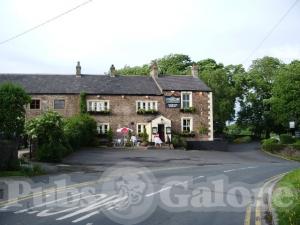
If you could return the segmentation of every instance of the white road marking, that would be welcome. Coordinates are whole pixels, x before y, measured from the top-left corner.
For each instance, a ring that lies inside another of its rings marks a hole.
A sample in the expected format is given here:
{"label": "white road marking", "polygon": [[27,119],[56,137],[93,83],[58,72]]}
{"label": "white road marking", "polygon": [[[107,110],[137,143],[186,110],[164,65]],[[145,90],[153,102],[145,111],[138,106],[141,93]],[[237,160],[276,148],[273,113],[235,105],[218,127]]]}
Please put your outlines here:
{"label": "white road marking", "polygon": [[225,173],[237,171],[241,170],[252,169],[257,168],[257,166],[253,167],[252,165],[252,167],[248,167],[233,169],[222,171]]}
{"label": "white road marking", "polygon": [[61,201],[67,199],[71,197],[77,196],[82,194],[83,193],[79,193],[77,194],[72,195],[74,196],[69,196],[64,198],[58,199],[51,201],[39,204],[35,206],[30,207],[26,209],[21,210],[14,212],[15,214],[22,213],[29,211],[29,210],[44,206],[50,204]]}
{"label": "white road marking", "polygon": [[72,221],[72,223],[76,223],[89,218],[90,217],[94,215],[99,214],[99,210],[92,212],[75,220]]}

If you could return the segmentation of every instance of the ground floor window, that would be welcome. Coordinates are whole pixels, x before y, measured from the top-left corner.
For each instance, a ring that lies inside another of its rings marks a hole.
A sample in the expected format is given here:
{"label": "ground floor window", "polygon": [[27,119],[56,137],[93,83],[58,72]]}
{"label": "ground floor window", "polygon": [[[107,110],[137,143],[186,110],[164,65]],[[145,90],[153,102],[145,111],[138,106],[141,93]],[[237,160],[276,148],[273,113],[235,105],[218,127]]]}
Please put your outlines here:
{"label": "ground floor window", "polygon": [[40,99],[32,99],[30,105],[30,109],[40,109]]}
{"label": "ground floor window", "polygon": [[97,130],[99,134],[107,134],[109,129],[109,123],[98,123],[97,126]]}
{"label": "ground floor window", "polygon": [[65,100],[63,99],[55,99],[54,102],[54,109],[64,109],[65,107]]}
{"label": "ground floor window", "polygon": [[182,131],[185,132],[189,132],[193,131],[193,119],[189,117],[185,117],[181,119],[181,123]]}
{"label": "ground floor window", "polygon": [[137,134],[140,134],[145,132],[146,130],[146,125],[148,124],[142,123],[137,123]]}

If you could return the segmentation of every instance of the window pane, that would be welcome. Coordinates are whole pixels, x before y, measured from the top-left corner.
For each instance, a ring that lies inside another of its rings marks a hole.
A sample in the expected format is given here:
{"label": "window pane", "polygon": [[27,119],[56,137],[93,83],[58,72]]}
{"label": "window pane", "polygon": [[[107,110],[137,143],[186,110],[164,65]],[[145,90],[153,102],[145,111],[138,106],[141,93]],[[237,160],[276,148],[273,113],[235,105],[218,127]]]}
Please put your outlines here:
{"label": "window pane", "polygon": [[30,104],[30,109],[40,109],[40,100],[38,99],[33,99]]}
{"label": "window pane", "polygon": [[65,107],[65,100],[54,100],[54,109],[64,109]]}

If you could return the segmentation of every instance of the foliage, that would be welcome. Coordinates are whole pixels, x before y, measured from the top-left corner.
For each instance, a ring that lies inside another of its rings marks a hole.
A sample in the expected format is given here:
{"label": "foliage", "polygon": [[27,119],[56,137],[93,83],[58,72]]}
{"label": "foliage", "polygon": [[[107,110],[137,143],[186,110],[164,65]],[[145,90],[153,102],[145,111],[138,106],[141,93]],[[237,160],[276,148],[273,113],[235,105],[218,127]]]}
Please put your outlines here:
{"label": "foliage", "polygon": [[226,123],[226,121],[233,120],[235,113],[235,105],[236,99],[242,95],[242,87],[244,82],[245,72],[244,68],[240,65],[235,66],[231,65],[224,67],[223,64],[217,64],[214,60],[210,59],[205,59],[207,60],[202,60],[197,63],[200,69],[200,78],[212,89],[213,95],[213,102],[214,110],[213,114],[214,122],[214,128],[216,133],[223,133]]}
{"label": "foliage", "polygon": [[292,147],[297,150],[300,150],[300,140],[297,140],[296,142],[292,144]]}
{"label": "foliage", "polygon": [[150,114],[154,115],[158,114],[158,111],[153,109],[148,110],[142,109],[138,109],[137,114],[143,115],[145,114],[149,114],[152,115]]}
{"label": "foliage", "polygon": [[118,69],[117,72],[117,74],[122,75],[149,75],[150,71],[149,65],[145,64],[142,66],[136,66],[132,67],[125,65],[122,69]]}
{"label": "foliage", "polygon": [[28,177],[41,175],[45,174],[45,173],[42,168],[38,165],[34,165],[32,166],[31,165],[24,167],[25,166],[21,166],[19,170],[7,171],[0,171],[0,177],[20,176],[28,176]]}
{"label": "foliage", "polygon": [[249,136],[242,136],[244,137],[239,137],[233,140],[233,143],[237,144],[248,143],[252,141],[252,138]]}
{"label": "foliage", "polygon": [[36,154],[37,159],[43,161],[53,162],[57,162],[61,160],[63,156],[71,152],[71,148],[65,138],[63,127],[63,121],[61,116],[56,112],[48,111],[42,115],[31,120],[26,122],[25,129],[27,134],[30,139],[36,139],[38,144],[38,148]]}
{"label": "foliage", "polygon": [[201,125],[199,129],[199,134],[202,135],[207,135],[209,130],[208,129],[206,126],[202,125]]}
{"label": "foliage", "polygon": [[184,113],[195,113],[196,112],[196,108],[194,107],[191,107],[187,108],[181,108],[180,111]]}
{"label": "foliage", "polygon": [[[275,208],[277,215],[279,225],[298,225],[300,216],[300,191],[299,193],[300,185],[300,168],[291,172],[286,175],[280,180],[276,186],[274,193],[272,197],[272,204]],[[287,205],[284,207],[282,207],[282,204]],[[279,190],[281,189],[281,191],[276,191],[276,189]],[[285,204],[290,203],[292,204]]]}
{"label": "foliage", "polygon": [[188,132],[186,131],[184,131],[179,134],[181,137],[195,137],[195,132],[194,131]]}
{"label": "foliage", "polygon": [[113,132],[111,128],[110,127],[107,133],[108,142],[111,143],[113,142]]}
{"label": "foliage", "polygon": [[187,144],[185,140],[179,135],[175,135],[175,133],[172,137],[172,143],[174,148],[182,147],[186,148]]}
{"label": "foliage", "polygon": [[80,114],[85,114],[87,111],[86,94],[87,93],[82,92],[80,94]]}
{"label": "foliage", "polygon": [[180,54],[170,54],[168,55],[167,55],[162,58],[156,60],[158,65],[159,70],[159,74],[165,74],[180,75],[184,75],[188,74],[189,68],[192,64],[192,62],[189,56],[188,55]]}
{"label": "foliage", "polygon": [[142,141],[144,142],[148,142],[149,135],[147,133],[145,129],[144,132],[142,134]]}
{"label": "foliage", "polygon": [[264,133],[266,138],[269,138],[270,132],[276,130],[276,124],[271,115],[271,109],[269,101],[272,95],[272,84],[273,84],[277,74],[282,65],[278,59],[270,57],[265,57],[261,59],[254,60],[251,66],[249,71],[246,76],[246,81],[244,87],[243,95],[239,102],[241,110],[238,114],[238,124],[245,127],[249,127],[256,137],[260,137]]}
{"label": "foliage", "polygon": [[279,144],[277,140],[272,138],[268,138],[270,139],[264,139],[262,142],[262,149],[266,151],[272,152],[272,153],[280,150],[283,149],[284,146],[281,144]]}
{"label": "foliage", "polygon": [[111,113],[110,110],[103,110],[101,111],[88,111],[88,114],[95,115],[109,115]]}
{"label": "foliage", "polygon": [[280,143],[283,144],[290,144],[294,143],[294,140],[292,136],[288,134],[281,134],[280,137]]}
{"label": "foliage", "polygon": [[94,145],[95,141],[95,138],[97,134],[97,125],[95,120],[90,116],[86,114],[82,114],[84,115],[80,115],[74,116],[66,120],[64,126],[64,132],[66,136],[67,139],[72,147],[72,148],[77,149],[83,146],[90,146]]}
{"label": "foliage", "polygon": [[14,84],[8,83],[4,83],[0,85],[0,131],[5,139],[10,139],[18,137],[23,132],[25,119],[25,105],[30,103],[30,98],[21,87]]}
{"label": "foliage", "polygon": [[300,94],[300,61],[294,61],[280,68],[272,86],[272,96],[269,102],[271,106],[272,112],[272,117],[276,122],[278,124],[284,127],[288,127],[288,123],[292,120],[300,122],[300,100],[299,102]]}

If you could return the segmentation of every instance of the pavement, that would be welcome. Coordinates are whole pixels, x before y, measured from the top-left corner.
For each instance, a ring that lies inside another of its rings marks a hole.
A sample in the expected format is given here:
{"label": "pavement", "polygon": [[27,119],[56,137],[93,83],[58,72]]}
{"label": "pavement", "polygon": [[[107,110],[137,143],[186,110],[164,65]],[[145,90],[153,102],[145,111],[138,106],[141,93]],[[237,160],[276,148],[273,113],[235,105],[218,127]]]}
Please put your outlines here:
{"label": "pavement", "polygon": [[263,206],[261,196],[267,183],[275,179],[278,175],[300,167],[299,163],[270,156],[259,150],[259,143],[252,143],[240,145],[230,145],[227,151],[209,151],[155,150],[122,150],[100,149],[86,149],[75,153],[68,157],[59,166],[61,173],[25,179],[19,178],[0,179],[0,186],[4,191],[2,198],[0,194],[0,225],[35,224],[43,224],[47,225],[60,224],[108,225],[119,224],[168,225],[173,224],[233,225],[237,224],[252,225],[269,224]]}

